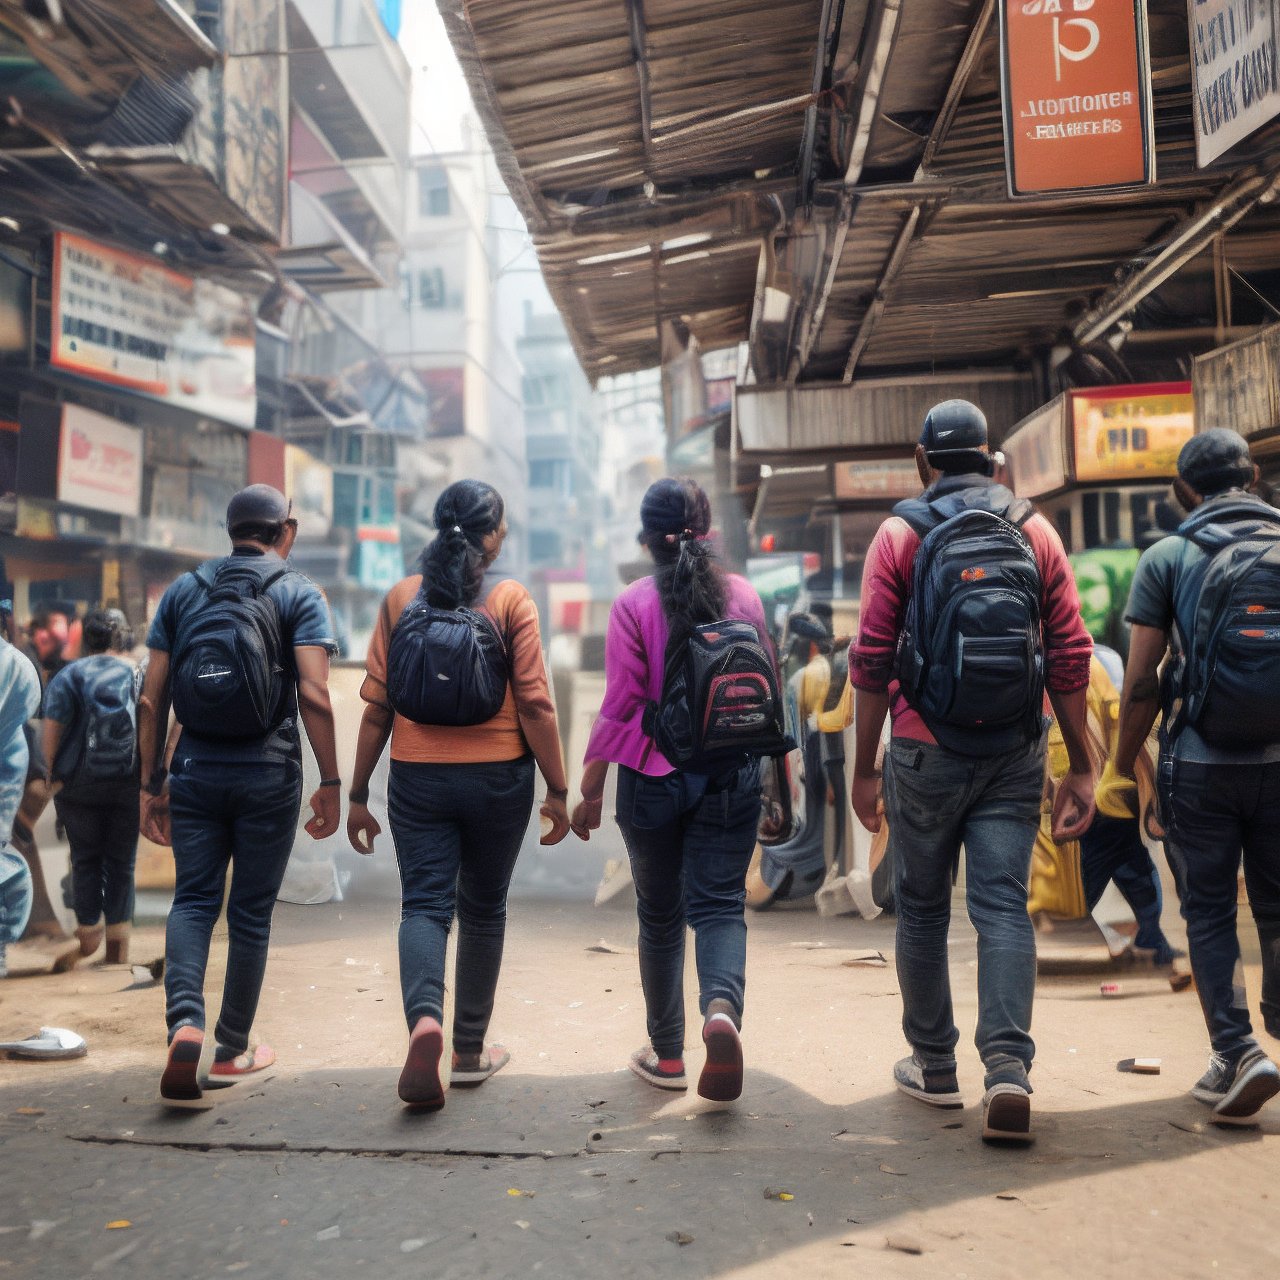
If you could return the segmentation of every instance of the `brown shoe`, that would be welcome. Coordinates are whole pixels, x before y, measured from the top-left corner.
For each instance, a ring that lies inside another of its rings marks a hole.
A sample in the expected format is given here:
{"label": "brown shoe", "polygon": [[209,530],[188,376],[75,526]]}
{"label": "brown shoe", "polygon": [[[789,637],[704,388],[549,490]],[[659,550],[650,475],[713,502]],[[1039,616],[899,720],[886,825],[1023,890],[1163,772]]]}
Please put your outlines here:
{"label": "brown shoe", "polygon": [[131,925],[127,922],[107,925],[105,931],[106,944],[105,961],[106,965],[123,965],[128,963],[128,956]]}

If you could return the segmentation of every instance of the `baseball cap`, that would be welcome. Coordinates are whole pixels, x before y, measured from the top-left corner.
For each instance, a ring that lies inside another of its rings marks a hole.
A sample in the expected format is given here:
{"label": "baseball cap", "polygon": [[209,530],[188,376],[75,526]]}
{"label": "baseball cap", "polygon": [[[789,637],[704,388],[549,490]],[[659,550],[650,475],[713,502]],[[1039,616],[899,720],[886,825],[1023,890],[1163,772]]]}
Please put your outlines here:
{"label": "baseball cap", "polygon": [[230,501],[226,513],[226,528],[230,530],[246,524],[280,524],[289,518],[291,505],[280,491],[267,484],[254,484],[237,492]]}
{"label": "baseball cap", "polygon": [[934,406],[926,415],[919,442],[928,454],[942,453],[969,452],[985,448],[988,442],[988,428],[985,416],[976,405],[961,399],[952,399]]}
{"label": "baseball cap", "polygon": [[1230,488],[1247,484],[1252,479],[1254,466],[1247,442],[1239,433],[1227,428],[1213,428],[1193,436],[1180,451],[1177,464],[1178,474],[1200,496],[1212,495]]}

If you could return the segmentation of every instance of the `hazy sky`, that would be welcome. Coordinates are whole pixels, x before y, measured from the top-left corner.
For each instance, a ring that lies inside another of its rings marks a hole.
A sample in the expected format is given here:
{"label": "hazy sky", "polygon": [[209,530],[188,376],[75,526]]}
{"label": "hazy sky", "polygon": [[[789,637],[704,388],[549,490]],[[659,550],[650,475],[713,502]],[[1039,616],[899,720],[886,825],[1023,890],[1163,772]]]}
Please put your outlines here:
{"label": "hazy sky", "polygon": [[413,119],[415,127],[411,144],[415,152],[444,152],[460,150],[463,145],[462,120],[472,109],[470,95],[434,0],[417,0],[404,6],[400,42],[414,73]]}

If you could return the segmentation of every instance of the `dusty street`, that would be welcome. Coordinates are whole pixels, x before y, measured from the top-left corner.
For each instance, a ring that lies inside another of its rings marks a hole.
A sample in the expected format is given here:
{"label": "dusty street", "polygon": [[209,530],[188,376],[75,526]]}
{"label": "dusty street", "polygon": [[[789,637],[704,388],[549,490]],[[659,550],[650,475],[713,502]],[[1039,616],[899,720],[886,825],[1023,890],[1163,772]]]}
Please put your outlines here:
{"label": "dusty street", "polygon": [[[22,1035],[42,1024],[74,1026],[91,1042],[87,1059],[56,1065],[0,1064],[0,1275],[17,1277],[274,1275],[287,1277],[390,1276],[873,1276],[1024,1277],[1031,1275],[1261,1276],[1275,1273],[1280,1111],[1272,1107],[1259,1130],[1221,1133],[1184,1091],[1204,1067],[1203,1032],[1193,993],[1174,995],[1163,976],[1136,966],[1119,972],[1121,999],[1100,999],[1098,969],[1043,978],[1037,1007],[1036,1144],[1027,1151],[986,1150],[977,1138],[980,1071],[970,1046],[975,946],[966,922],[953,939],[966,1110],[934,1113],[893,1092],[889,1072],[902,1047],[894,969],[841,963],[867,947],[892,956],[892,922],[823,921],[805,910],[752,917],[746,1040],[749,1067],[744,1098],[729,1108],[651,1091],[619,1067],[644,1035],[630,911],[517,900],[493,1031],[512,1051],[512,1064],[478,1091],[453,1090],[443,1113],[408,1117],[393,1093],[405,1034],[398,1003],[393,903],[280,909],[258,1030],[281,1052],[279,1066],[226,1092],[210,1113],[162,1116],[154,1101],[162,1032],[161,988],[131,986],[128,971],[90,970],[60,978],[17,978],[0,987],[0,1031]],[[1161,1076],[1118,1075],[1119,1058],[1161,1056]],[[141,930],[135,957],[159,954],[160,932]],[[210,980],[221,977],[218,941]]]}

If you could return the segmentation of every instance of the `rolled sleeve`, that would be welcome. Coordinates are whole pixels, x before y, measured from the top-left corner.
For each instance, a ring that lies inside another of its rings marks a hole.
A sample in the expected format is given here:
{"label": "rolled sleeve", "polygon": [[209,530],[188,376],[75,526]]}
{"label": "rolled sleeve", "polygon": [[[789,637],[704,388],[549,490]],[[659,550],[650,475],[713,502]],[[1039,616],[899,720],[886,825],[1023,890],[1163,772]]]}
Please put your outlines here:
{"label": "rolled sleeve", "polygon": [[1051,523],[1037,515],[1026,525],[1026,533],[1035,553],[1041,576],[1042,631],[1044,644],[1046,690],[1055,693],[1070,693],[1088,687],[1093,644],[1083,619],[1078,591],[1061,539]]}
{"label": "rolled sleeve", "polygon": [[1135,571],[1125,612],[1125,621],[1133,625],[1147,626],[1167,633],[1173,626],[1175,615],[1174,585],[1178,558],[1184,549],[1185,540],[1180,538],[1166,538],[1147,550],[1141,557]]}
{"label": "rolled sleeve", "polygon": [[325,649],[332,658],[338,651],[327,601],[319,588],[308,580],[304,579],[297,583],[285,607],[285,621],[290,633],[293,648],[316,647]]}
{"label": "rolled sleeve", "polygon": [[850,682],[855,688],[874,693],[887,692],[893,677],[894,660],[906,602],[910,591],[909,577],[912,558],[920,541],[905,521],[895,518],[883,522],[866,554],[861,591],[858,636],[851,647],[849,664]]}

